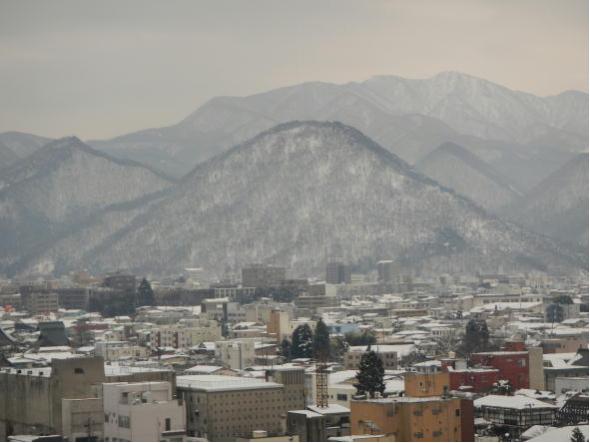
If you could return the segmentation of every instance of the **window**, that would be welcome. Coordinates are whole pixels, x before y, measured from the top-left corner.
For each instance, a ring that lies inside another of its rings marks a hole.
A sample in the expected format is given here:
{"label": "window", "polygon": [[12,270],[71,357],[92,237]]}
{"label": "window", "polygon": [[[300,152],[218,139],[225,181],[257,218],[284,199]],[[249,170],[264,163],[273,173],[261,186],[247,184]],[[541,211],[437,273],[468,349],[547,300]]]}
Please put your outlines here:
{"label": "window", "polygon": [[422,432],[416,432],[415,434],[414,432],[414,437],[417,438],[423,438],[424,436]]}
{"label": "window", "polygon": [[457,417],[461,415],[460,409],[456,409],[455,414]]}
{"label": "window", "polygon": [[166,418],[165,421],[165,431],[170,431],[171,429],[171,420],[170,418]]}
{"label": "window", "polygon": [[442,436],[442,431],[434,431],[433,433],[433,437],[437,437]]}
{"label": "window", "polygon": [[82,368],[75,368],[74,371],[75,374],[84,374],[84,369]]}
{"label": "window", "polygon": [[118,426],[124,428],[130,428],[130,420],[128,416],[118,416]]}
{"label": "window", "polygon": [[347,401],[348,399],[348,398],[347,394],[337,394],[337,400],[342,401]]}

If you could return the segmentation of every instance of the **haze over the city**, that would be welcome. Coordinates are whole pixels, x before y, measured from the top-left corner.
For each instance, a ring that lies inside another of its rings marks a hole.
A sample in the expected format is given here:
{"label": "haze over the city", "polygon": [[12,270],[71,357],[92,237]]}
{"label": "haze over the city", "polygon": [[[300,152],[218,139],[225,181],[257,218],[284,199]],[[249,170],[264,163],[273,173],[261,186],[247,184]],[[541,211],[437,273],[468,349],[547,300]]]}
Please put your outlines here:
{"label": "haze over the city", "polygon": [[371,1],[305,1],[288,3],[258,0],[249,2],[207,1],[191,2],[119,1],[84,2],[59,0],[50,2],[5,0],[0,3],[0,131],[16,130],[51,137],[75,134],[83,139],[108,138],[135,130],[174,124],[214,96],[246,95],[308,81],[343,82],[362,81],[376,75],[396,75],[412,78],[426,78],[445,70],[460,71],[516,89],[543,96],[557,94],[565,90],[587,91],[588,41],[588,3],[583,0],[554,1],[550,0],[496,1],[473,0]]}
{"label": "haze over the city", "polygon": [[589,181],[588,0],[372,0],[56,1],[0,0],[0,441],[213,442],[260,442],[589,441]]}

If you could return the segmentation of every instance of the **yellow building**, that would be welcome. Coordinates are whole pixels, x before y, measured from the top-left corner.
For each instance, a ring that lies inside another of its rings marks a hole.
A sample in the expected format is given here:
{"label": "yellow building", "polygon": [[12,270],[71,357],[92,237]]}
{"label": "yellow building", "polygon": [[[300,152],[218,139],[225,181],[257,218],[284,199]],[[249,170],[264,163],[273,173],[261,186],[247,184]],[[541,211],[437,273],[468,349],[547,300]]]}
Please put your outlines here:
{"label": "yellow building", "polygon": [[441,372],[437,373],[409,373],[404,376],[405,391],[405,395],[409,397],[426,397],[446,395],[448,393],[450,384],[450,377],[448,372]]}
{"label": "yellow building", "polygon": [[288,312],[276,309],[273,309],[270,313],[270,317],[267,326],[267,333],[275,337],[279,343],[285,338],[290,336],[292,332],[290,322],[291,318]]}
{"label": "yellow building", "polygon": [[405,397],[396,397],[351,401],[351,430],[352,435],[366,434],[383,435],[397,441],[473,441],[473,410],[472,401],[458,398],[452,398],[447,395],[449,383],[448,373],[426,374],[412,374],[406,376]]}

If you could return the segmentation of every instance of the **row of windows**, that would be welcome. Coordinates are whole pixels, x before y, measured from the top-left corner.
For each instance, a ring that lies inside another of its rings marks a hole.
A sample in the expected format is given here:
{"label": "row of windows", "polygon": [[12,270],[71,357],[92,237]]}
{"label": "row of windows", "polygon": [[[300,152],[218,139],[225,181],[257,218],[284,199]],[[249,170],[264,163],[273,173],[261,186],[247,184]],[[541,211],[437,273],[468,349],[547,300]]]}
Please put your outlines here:
{"label": "row of windows", "polygon": [[[432,437],[439,437],[443,435],[443,432],[440,430],[436,431],[433,431],[432,433]],[[415,438],[424,438],[424,433],[422,432],[417,432],[413,434]]]}

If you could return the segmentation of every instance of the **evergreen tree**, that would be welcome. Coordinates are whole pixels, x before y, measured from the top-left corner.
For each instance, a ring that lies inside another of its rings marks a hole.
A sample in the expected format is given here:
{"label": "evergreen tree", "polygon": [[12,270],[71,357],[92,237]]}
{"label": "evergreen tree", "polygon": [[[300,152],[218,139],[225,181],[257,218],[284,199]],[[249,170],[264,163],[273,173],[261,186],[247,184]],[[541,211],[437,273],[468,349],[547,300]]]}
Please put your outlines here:
{"label": "evergreen tree", "polygon": [[313,355],[313,334],[311,329],[308,324],[302,324],[295,329],[292,335],[292,339],[291,354],[292,358],[311,358]]}
{"label": "evergreen tree", "polygon": [[291,342],[286,338],[284,338],[281,343],[281,356],[288,360],[291,358]]}
{"label": "evergreen tree", "polygon": [[385,389],[384,378],[384,370],[382,361],[378,354],[371,350],[370,345],[369,345],[366,352],[362,355],[357,376],[357,383],[353,385],[357,390],[357,394],[360,395],[368,394],[371,398],[375,398],[376,393],[384,394],[383,393]]}
{"label": "evergreen tree", "polygon": [[342,361],[343,356],[348,348],[348,344],[345,339],[341,336],[335,336],[331,338],[330,353],[330,361]]}
{"label": "evergreen tree", "polygon": [[461,348],[461,352],[467,355],[476,352],[486,351],[489,347],[489,331],[485,320],[475,319],[471,319],[467,324],[465,334]]}
{"label": "evergreen tree", "polygon": [[572,431],[570,438],[571,443],[572,442],[583,442],[587,441],[585,436],[578,427],[575,427]]}
{"label": "evergreen tree", "polygon": [[154,306],[155,300],[154,293],[149,282],[144,278],[140,283],[137,293],[138,301],[138,306]]}
{"label": "evergreen tree", "polygon": [[316,325],[315,333],[313,343],[313,352],[315,360],[328,360],[330,356],[331,351],[330,336],[328,328],[321,318]]}
{"label": "evergreen tree", "polygon": [[561,323],[564,319],[565,316],[563,307],[557,303],[552,303],[547,306],[546,313],[547,321],[553,323]]}
{"label": "evergreen tree", "polygon": [[567,295],[561,295],[554,297],[552,301],[554,303],[562,305],[569,305],[573,304],[573,301],[571,297]]}

